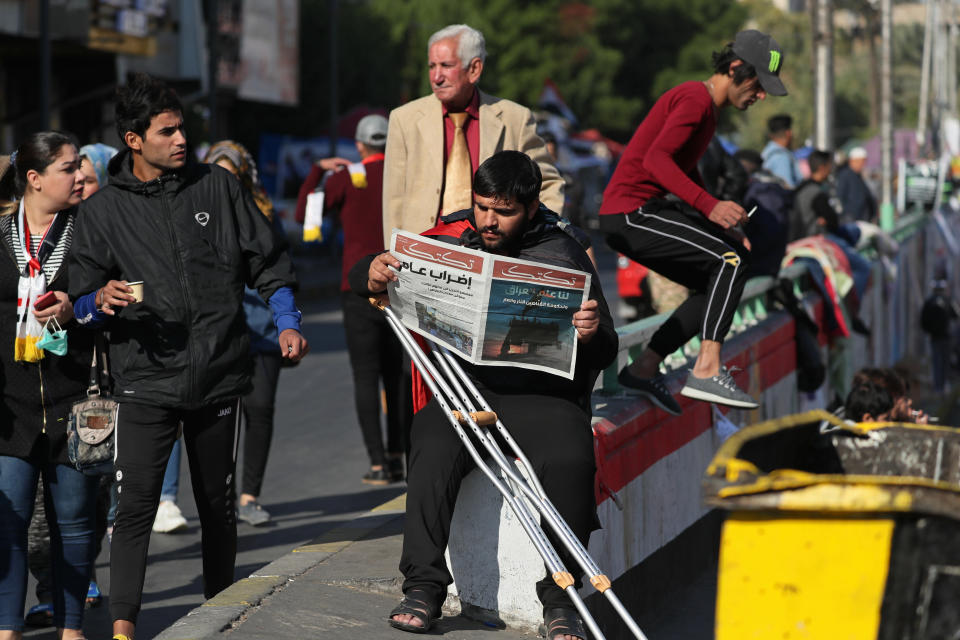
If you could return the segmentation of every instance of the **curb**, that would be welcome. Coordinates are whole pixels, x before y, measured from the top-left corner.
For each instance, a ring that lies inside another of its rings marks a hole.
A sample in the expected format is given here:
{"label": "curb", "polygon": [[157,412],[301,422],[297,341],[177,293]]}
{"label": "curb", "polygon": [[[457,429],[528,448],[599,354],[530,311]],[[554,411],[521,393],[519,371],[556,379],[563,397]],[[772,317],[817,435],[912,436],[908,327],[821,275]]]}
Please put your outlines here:
{"label": "curb", "polygon": [[190,612],[156,636],[155,640],[204,640],[218,637],[223,630],[240,625],[251,610],[259,606],[264,599],[283,590],[294,579],[327,560],[404,513],[406,497],[405,493],[365,513],[349,523],[326,532],[314,540],[297,548],[259,569],[246,578],[240,580]]}

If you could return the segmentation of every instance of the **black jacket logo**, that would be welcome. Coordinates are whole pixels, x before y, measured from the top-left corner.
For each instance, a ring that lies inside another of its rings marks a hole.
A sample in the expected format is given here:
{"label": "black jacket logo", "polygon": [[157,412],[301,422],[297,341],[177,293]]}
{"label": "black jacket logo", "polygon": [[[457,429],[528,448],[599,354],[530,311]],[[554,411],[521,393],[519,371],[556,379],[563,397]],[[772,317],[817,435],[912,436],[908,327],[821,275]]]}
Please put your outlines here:
{"label": "black jacket logo", "polygon": [[201,225],[205,227],[208,222],[210,217],[207,212],[199,212],[195,214],[196,221]]}

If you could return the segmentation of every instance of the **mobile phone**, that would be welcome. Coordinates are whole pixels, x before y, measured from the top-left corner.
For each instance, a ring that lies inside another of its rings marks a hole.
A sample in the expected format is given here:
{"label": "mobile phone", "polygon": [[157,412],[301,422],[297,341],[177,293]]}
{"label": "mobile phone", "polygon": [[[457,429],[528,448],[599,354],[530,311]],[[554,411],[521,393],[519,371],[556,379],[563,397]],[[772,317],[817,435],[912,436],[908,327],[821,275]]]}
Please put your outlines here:
{"label": "mobile phone", "polygon": [[50,291],[41,296],[34,304],[34,310],[41,311],[57,303],[57,298],[54,292]]}

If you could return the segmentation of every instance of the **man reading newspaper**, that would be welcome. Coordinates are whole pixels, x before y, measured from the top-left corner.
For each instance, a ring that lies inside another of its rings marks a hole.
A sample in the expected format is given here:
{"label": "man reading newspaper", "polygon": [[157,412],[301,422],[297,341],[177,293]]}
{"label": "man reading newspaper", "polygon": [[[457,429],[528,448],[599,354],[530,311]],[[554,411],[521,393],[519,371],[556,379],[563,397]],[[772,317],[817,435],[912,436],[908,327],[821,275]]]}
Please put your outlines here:
{"label": "man reading newspaper", "polygon": [[[615,359],[618,346],[616,333],[593,266],[582,247],[573,237],[550,221],[556,218],[539,205],[541,174],[537,164],[522,152],[503,151],[482,162],[474,177],[474,208],[449,215],[424,235],[455,245],[592,274],[589,296],[571,318],[577,337],[577,356],[573,379],[522,367],[463,364],[465,369],[528,456],[550,499],[585,546],[597,522],[594,492],[594,461],[590,398],[598,373]],[[412,426],[404,539],[400,567],[405,577],[403,602],[390,613],[390,625],[407,631],[422,632],[438,617],[452,579],[444,558],[454,506],[462,478],[474,465],[434,399],[417,412]],[[543,606],[547,638],[586,639],[583,623],[567,596],[548,576],[535,585]],[[402,261],[388,252],[360,261],[351,272],[351,287],[362,295],[382,293],[402,272]],[[551,539],[571,573],[579,576],[579,568],[551,534]]]}
{"label": "man reading newspaper", "polygon": [[[475,364],[524,368],[554,373],[572,380],[576,373],[578,332],[572,318],[588,298],[592,276],[586,272],[463,247],[451,248],[448,241],[396,230],[391,237],[390,254],[401,263],[399,280],[388,284],[391,309],[406,327],[457,352],[463,358]],[[545,227],[553,227],[552,214],[544,210],[540,214]],[[464,218],[472,211],[465,210]]]}

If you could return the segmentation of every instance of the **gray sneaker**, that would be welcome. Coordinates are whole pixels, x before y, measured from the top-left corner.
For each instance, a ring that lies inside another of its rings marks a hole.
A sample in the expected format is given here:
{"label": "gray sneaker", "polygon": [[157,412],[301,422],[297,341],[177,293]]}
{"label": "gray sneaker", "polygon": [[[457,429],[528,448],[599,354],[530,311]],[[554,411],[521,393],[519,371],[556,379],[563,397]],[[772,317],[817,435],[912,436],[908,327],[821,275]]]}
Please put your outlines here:
{"label": "gray sneaker", "polygon": [[244,505],[238,505],[237,510],[238,519],[253,526],[260,526],[268,523],[271,519],[269,512],[262,508],[259,503],[254,501]]}
{"label": "gray sneaker", "polygon": [[622,386],[637,390],[653,404],[663,410],[673,415],[678,416],[682,414],[682,410],[667,388],[664,375],[658,375],[650,379],[644,379],[636,377],[630,372],[628,367],[624,367],[619,373],[618,380]]}
{"label": "gray sneaker", "polygon": [[697,378],[691,372],[688,376],[685,385],[681,391],[681,395],[695,399],[738,408],[755,409],[760,406],[753,398],[738,387],[733,378],[732,374],[737,368],[731,369],[721,366],[719,374],[710,378]]}

